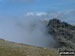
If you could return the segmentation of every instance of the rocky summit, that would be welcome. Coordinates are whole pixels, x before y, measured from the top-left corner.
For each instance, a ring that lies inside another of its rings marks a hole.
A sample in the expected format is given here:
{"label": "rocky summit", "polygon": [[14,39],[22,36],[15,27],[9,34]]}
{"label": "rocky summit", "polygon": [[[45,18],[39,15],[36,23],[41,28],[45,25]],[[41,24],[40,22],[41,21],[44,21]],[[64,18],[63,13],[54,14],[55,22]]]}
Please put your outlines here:
{"label": "rocky summit", "polygon": [[48,26],[48,33],[52,35],[56,41],[57,40],[59,43],[59,44],[58,48],[63,49],[65,48],[69,50],[70,49],[75,50],[75,26],[67,23],[65,22],[63,22],[56,18],[54,18],[50,20],[49,21],[47,28]]}

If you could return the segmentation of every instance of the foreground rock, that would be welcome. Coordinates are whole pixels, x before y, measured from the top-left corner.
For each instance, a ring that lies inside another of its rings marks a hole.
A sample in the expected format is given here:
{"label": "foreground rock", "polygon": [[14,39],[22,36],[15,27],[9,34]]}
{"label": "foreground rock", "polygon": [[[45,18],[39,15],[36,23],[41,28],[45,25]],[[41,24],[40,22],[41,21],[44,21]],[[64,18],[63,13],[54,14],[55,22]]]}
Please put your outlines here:
{"label": "foreground rock", "polygon": [[75,50],[75,26],[69,24],[65,22],[61,22],[61,21],[55,18],[51,20],[50,20],[48,24],[48,30],[49,34],[50,34],[55,37],[53,38],[56,39],[59,43],[59,47],[57,48],[63,48]]}
{"label": "foreground rock", "polygon": [[0,39],[0,56],[59,56],[59,54],[58,50],[54,49],[50,49],[46,48],[38,47],[33,46],[24,44],[11,42],[3,40],[4,39]]}

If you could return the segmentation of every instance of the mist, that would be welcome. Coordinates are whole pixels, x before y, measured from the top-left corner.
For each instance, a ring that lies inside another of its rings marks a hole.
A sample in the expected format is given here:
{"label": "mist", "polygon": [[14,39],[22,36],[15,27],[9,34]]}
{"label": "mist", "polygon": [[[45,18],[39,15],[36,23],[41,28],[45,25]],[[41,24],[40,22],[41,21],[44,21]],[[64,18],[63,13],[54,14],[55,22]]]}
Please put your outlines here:
{"label": "mist", "polygon": [[1,18],[0,19],[0,38],[10,41],[13,41],[14,42],[27,44],[35,46],[45,47],[50,48],[54,46],[55,42],[55,41],[51,35],[49,33],[48,35],[47,28],[46,27],[48,22],[47,21],[42,18],[44,17],[32,16],[28,16],[16,17],[12,16],[14,17],[7,17],[3,18],[5,17]]}
{"label": "mist", "polygon": [[[64,21],[68,22],[72,24],[74,24],[74,20],[73,20],[75,17],[68,16],[71,12],[67,14],[60,13],[56,12],[52,13],[36,13],[38,14],[32,13],[27,13],[23,15],[25,16],[12,16],[8,17],[10,16],[6,17],[0,17],[0,38],[10,41],[16,42],[19,43],[29,44],[30,45],[44,47],[48,48],[52,48],[56,45],[54,44],[57,44],[57,41],[54,40],[53,36],[52,36],[49,34],[48,33],[47,25],[49,20],[53,18],[57,18]],[[67,19],[71,17],[72,18],[73,19]],[[74,15],[70,14],[72,15],[72,16]]]}

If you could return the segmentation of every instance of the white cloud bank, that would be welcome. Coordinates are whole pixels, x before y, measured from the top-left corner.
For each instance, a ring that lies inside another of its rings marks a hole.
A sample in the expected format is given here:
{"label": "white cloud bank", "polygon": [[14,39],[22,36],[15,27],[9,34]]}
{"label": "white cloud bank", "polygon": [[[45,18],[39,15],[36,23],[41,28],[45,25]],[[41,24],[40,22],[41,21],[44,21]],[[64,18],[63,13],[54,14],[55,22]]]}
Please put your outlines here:
{"label": "white cloud bank", "polygon": [[46,47],[53,47],[56,43],[56,42],[51,35],[48,34],[45,22],[47,22],[48,19],[51,19],[55,17],[60,19],[61,20],[67,21],[69,23],[74,23],[75,24],[74,20],[75,22],[75,18],[74,14],[75,16],[75,11],[73,10],[74,11],[62,12],[55,12],[51,13],[47,12],[49,13],[45,12],[38,12],[36,13],[32,12],[28,12],[24,14],[25,15],[18,17],[20,16],[13,18],[15,17],[6,18],[6,16],[3,20],[3,18],[0,18],[0,37],[4,38],[5,39],[10,41],[19,42],[32,45]]}

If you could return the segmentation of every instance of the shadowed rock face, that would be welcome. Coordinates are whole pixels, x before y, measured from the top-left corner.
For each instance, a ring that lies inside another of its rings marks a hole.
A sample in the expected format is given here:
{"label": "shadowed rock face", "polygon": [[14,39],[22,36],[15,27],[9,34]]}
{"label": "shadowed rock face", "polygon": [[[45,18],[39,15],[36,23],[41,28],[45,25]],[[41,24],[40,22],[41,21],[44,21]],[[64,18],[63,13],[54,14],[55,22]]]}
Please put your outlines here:
{"label": "shadowed rock face", "polygon": [[59,45],[60,48],[65,47],[70,49],[74,49],[75,50],[74,46],[75,48],[75,26],[69,24],[65,22],[63,22],[55,18],[53,19],[51,19],[48,24],[48,30],[49,34],[53,35],[55,39],[59,42],[60,46]]}

